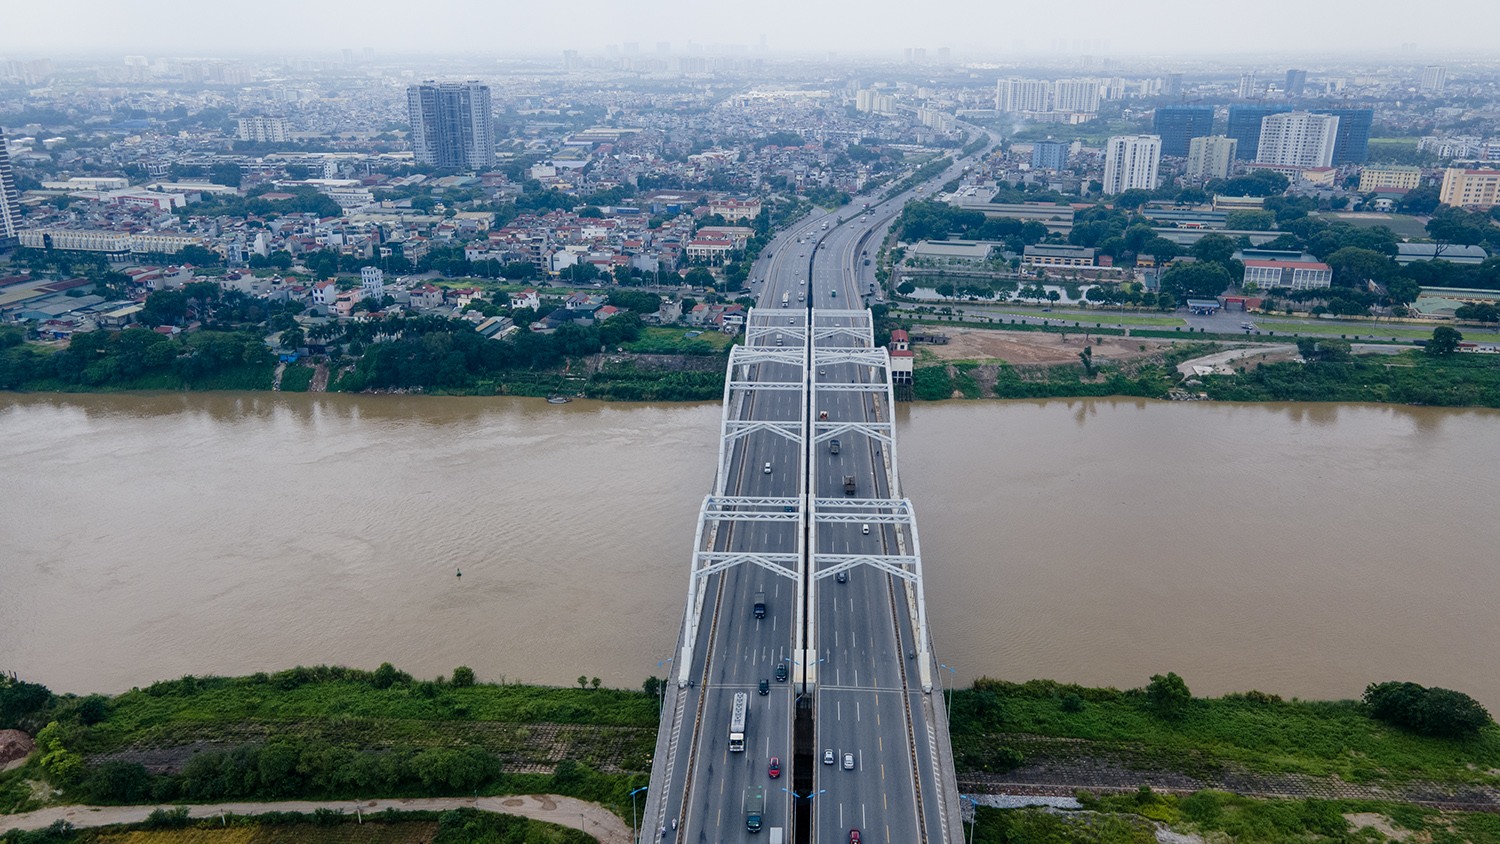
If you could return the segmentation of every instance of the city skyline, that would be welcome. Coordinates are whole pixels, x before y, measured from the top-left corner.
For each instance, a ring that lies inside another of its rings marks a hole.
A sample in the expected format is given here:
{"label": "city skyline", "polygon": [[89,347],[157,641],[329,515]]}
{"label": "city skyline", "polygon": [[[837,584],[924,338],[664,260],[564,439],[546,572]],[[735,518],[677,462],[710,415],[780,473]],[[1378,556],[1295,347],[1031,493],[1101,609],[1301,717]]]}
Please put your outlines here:
{"label": "city skyline", "polygon": [[0,46],[0,55],[157,52],[179,55],[366,49],[398,54],[457,52],[527,55],[635,44],[646,54],[665,41],[675,50],[737,46],[779,53],[901,54],[904,49],[950,49],[955,56],[986,57],[1029,54],[1230,56],[1250,53],[1343,55],[1400,51],[1401,56],[1497,55],[1483,27],[1452,27],[1452,22],[1482,15],[1486,8],[1477,0],[1437,0],[1418,15],[1390,0],[1358,4],[1348,0],[1312,5],[1270,0],[1252,15],[1224,16],[1221,27],[1208,27],[1185,0],[1152,0],[1123,15],[1102,0],[1080,0],[1070,5],[1068,28],[1058,28],[1054,9],[1045,7],[1000,8],[970,0],[941,0],[916,12],[892,0],[824,3],[816,6],[771,0],[752,21],[738,11],[709,9],[681,0],[652,0],[648,4],[623,6],[602,0],[579,0],[563,26],[539,6],[507,7],[466,0],[435,0],[416,17],[399,4],[363,4],[359,16],[336,4],[325,7],[268,0],[256,15],[237,18],[234,40],[225,39],[221,21],[205,7],[182,0],[149,0],[125,5],[86,0],[65,29],[57,28],[55,14],[43,6],[21,6],[7,12],[9,36]]}

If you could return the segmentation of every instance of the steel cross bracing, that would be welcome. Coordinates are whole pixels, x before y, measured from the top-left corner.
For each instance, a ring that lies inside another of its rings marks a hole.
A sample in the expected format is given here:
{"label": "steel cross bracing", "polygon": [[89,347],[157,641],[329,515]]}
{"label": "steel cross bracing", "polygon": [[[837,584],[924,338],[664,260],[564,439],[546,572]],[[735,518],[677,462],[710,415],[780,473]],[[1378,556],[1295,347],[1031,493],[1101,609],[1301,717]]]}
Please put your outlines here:
{"label": "steel cross bracing", "polygon": [[[797,481],[798,497],[735,496],[726,494],[735,457],[742,459],[747,437],[762,431],[803,446],[806,440],[807,392],[807,335],[804,311],[769,311],[753,308],[746,318],[746,345],[731,348],[721,414],[721,432],[714,492],[705,498],[699,512],[677,670],[679,688],[688,685],[710,577],[741,564],[756,565],[800,583],[804,576],[805,534],[801,528],[805,513],[801,491],[806,489],[807,467],[799,462]],[[724,550],[720,532],[738,522],[786,522],[798,525],[796,548],[793,552],[777,553],[748,550]],[[799,395],[795,417],[788,419],[758,419],[755,396],[796,391]],[[795,381],[759,379],[764,366],[794,366],[802,377]],[[801,610],[797,611],[799,630]]]}

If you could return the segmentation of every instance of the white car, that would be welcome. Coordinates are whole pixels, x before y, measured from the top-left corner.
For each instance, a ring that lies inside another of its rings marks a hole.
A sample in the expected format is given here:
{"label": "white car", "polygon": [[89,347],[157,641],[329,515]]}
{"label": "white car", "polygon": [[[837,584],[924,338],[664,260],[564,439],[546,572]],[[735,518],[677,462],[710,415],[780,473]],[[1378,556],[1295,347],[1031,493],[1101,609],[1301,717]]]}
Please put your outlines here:
{"label": "white car", "polygon": [[834,751],[830,749],[825,749],[823,756],[823,764],[827,765],[831,765],[835,763]]}
{"label": "white car", "polygon": [[763,469],[763,473],[768,474],[772,474],[772,465],[770,462],[766,462]]}
{"label": "white car", "polygon": [[855,757],[853,753],[843,753],[843,768],[846,770],[853,770],[855,766]]}

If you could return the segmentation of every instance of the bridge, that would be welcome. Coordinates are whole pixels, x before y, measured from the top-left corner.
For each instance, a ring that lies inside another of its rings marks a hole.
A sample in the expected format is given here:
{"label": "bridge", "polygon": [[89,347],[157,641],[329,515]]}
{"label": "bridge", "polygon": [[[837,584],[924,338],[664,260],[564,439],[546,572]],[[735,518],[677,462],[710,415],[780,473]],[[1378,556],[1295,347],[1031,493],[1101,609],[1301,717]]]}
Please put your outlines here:
{"label": "bridge", "polygon": [[[876,345],[867,299],[874,296],[873,253],[911,192],[893,199],[806,218],[773,240],[753,273],[758,303],[747,318],[745,343],[731,349],[724,393],[716,478],[699,511],[677,647],[672,658],[639,840],[700,844],[751,841],[833,844],[850,841],[853,829],[869,844],[950,844],[963,838],[943,697],[936,693],[941,673],[928,631],[919,535],[913,505],[901,492],[889,353]],[[731,723],[740,694],[745,717],[743,750],[730,748]],[[747,828],[747,818],[764,796],[759,835]],[[960,163],[925,186],[956,177]]]}

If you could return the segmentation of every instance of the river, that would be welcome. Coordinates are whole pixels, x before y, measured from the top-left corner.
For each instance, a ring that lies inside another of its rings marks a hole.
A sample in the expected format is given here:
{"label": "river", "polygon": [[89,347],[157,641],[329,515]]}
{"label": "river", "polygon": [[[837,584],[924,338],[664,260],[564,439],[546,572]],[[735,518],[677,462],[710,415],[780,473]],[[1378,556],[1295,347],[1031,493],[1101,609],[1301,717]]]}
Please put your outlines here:
{"label": "river", "polygon": [[[425,678],[467,663],[484,679],[570,684],[580,675],[635,687],[674,651],[696,511],[712,480],[718,405],[545,404],[542,400],[256,394],[166,395],[0,396],[0,668],[66,691],[115,691],[189,673],[236,674],[323,662],[372,667],[385,660]],[[899,444],[905,491],[917,507],[935,644],[960,683],[979,675],[1130,687],[1172,669],[1200,695],[1250,689],[1311,698],[1357,697],[1368,682],[1395,679],[1459,688],[1500,711],[1500,675],[1497,671],[1500,526],[1491,504],[1500,412],[1345,405],[1245,405],[1079,400],[921,404],[899,408]]]}

